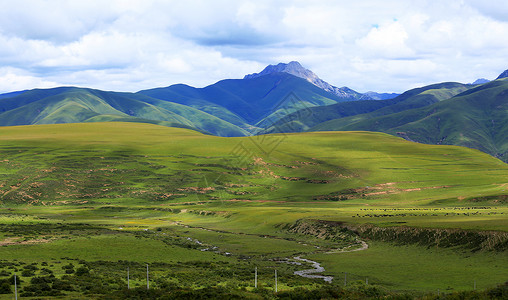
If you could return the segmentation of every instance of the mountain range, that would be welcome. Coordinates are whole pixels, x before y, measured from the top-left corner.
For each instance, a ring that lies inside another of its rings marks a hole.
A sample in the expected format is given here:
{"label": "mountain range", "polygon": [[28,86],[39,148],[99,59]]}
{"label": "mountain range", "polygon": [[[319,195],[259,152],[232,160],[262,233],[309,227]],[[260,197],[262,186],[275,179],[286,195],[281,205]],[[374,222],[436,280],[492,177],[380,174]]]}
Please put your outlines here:
{"label": "mountain range", "polygon": [[255,134],[337,130],[341,131],[359,130],[384,132],[420,143],[458,145],[478,149],[508,162],[508,70],[504,72],[494,81],[478,81],[473,84],[464,84],[451,82],[439,83],[410,90],[400,94],[368,92],[363,94],[346,87],[336,87],[326,82],[297,62],[270,65],[260,72],[247,75],[242,79],[227,79],[203,88],[197,88],[182,84],[145,90],[134,93],[104,91],[86,88],[64,87],[14,92],[0,95],[0,126],[40,124],[117,121],[150,123],[166,126],[187,128],[219,136],[243,136]]}

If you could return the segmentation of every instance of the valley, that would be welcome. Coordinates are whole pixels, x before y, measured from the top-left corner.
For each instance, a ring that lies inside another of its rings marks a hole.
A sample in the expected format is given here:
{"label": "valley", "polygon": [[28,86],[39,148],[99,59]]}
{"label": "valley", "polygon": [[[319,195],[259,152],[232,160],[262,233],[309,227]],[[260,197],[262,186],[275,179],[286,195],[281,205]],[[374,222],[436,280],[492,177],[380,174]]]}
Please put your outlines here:
{"label": "valley", "polygon": [[[0,280],[10,286],[13,273],[22,281],[18,288],[22,296],[109,298],[128,298],[138,294],[152,297],[201,295],[261,299],[280,298],[314,292],[335,297],[342,295],[359,298],[403,295],[431,298],[439,293],[496,291],[507,279],[507,199],[508,165],[482,152],[461,147],[418,144],[382,133],[352,132],[281,133],[262,136],[226,138],[202,134],[191,130],[137,123],[91,123],[0,127],[0,227]],[[311,261],[319,263],[325,270],[314,275],[333,277],[331,283],[319,278],[305,278],[294,273],[315,268]],[[146,267],[149,271],[150,290],[146,290]],[[254,288],[254,271],[258,269],[258,288]],[[273,274],[276,269],[278,278],[276,294]],[[0,298],[11,299],[13,294],[2,294]]]}

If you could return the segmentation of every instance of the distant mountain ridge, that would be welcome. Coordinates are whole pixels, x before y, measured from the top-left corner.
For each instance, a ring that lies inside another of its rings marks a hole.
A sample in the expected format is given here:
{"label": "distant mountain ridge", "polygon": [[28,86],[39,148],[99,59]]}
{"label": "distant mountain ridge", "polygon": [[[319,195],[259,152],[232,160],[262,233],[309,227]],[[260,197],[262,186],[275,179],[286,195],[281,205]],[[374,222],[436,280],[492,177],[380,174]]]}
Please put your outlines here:
{"label": "distant mountain ridge", "polygon": [[490,80],[484,78],[480,78],[476,80],[471,84],[473,85],[477,85],[484,84],[490,82]]}
{"label": "distant mountain ridge", "polygon": [[339,97],[320,88],[302,78],[283,72],[281,73],[272,73],[249,79],[231,79],[223,80],[203,88],[196,88],[182,84],[130,93],[109,92],[85,88],[63,87],[14,92],[0,95],[0,126],[112,121],[144,122],[174,127],[183,127],[218,136],[242,136],[254,134],[286,115],[302,108],[327,105],[355,99]]}
{"label": "distant mountain ridge", "polygon": [[287,132],[295,128],[299,131],[374,131],[392,134],[414,142],[430,144],[457,145],[480,150],[508,163],[508,94],[508,80],[500,79],[476,86],[468,85],[436,85],[409,91],[391,100],[350,102],[356,106],[344,109],[344,103],[321,107],[311,108],[313,118],[300,118],[296,112],[283,118],[272,127],[272,132],[282,131]]}
{"label": "distant mountain ridge", "polygon": [[243,136],[249,133],[235,125],[209,114],[187,106],[155,99],[150,99],[146,96],[127,93],[108,92],[91,89],[71,87],[61,87],[50,89],[36,89],[16,94],[14,97],[0,99],[0,126],[32,125],[45,124],[96,122],[116,121],[148,123],[166,126],[187,128],[206,133],[222,136]]}
{"label": "distant mountain ridge", "polygon": [[323,81],[311,71],[304,68],[297,62],[268,66],[259,73],[250,74],[241,79],[225,79],[203,88],[179,84],[132,93],[122,92],[110,92],[87,88],[65,87],[46,89],[37,89],[0,94],[0,126],[93,122],[137,122],[192,129],[203,133],[229,137],[250,135],[307,131],[347,131],[356,130],[384,132],[421,143],[458,145],[478,149],[508,162],[508,79],[508,69],[500,74],[496,81],[478,80],[473,85],[450,82],[438,83],[406,91],[402,95],[370,92],[361,94],[346,87],[336,88]]}
{"label": "distant mountain ridge", "polygon": [[377,117],[396,113],[426,106],[448,99],[472,87],[464,84],[450,82],[446,83],[435,84],[410,90],[392,99],[382,100],[362,100],[350,102],[343,102],[326,106],[312,107],[308,109],[306,115],[297,111],[282,118],[271,127],[266,129],[266,132],[315,131],[326,130],[331,130]]}
{"label": "distant mountain ridge", "polygon": [[364,92],[364,97],[361,98],[361,100],[385,100],[392,99],[400,95],[401,94],[395,93],[381,93],[370,91],[365,93]]}
{"label": "distant mountain ridge", "polygon": [[506,70],[499,75],[496,79],[508,78],[508,69]]}
{"label": "distant mountain ridge", "polygon": [[258,73],[249,74],[244,76],[244,79],[250,79],[275,73],[287,73],[304,79],[318,87],[339,97],[344,98],[357,99],[361,99],[364,95],[351,89],[347,87],[342,87],[340,88],[332,85],[319,78],[314,72],[303,67],[298,61],[292,61],[288,63],[280,63],[276,65],[268,65],[265,69]]}

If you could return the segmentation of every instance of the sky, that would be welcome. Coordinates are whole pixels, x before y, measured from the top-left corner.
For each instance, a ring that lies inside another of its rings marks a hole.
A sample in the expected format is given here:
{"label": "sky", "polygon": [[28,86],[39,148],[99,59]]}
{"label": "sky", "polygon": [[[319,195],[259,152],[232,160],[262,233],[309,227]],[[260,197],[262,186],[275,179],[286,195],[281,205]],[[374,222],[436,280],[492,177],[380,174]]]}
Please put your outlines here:
{"label": "sky", "polygon": [[469,83],[479,78],[494,79],[508,67],[508,0],[482,0],[404,1],[387,0],[323,1],[217,0],[158,1],[154,0],[15,0],[0,0],[0,93],[36,88],[46,88],[58,86],[77,86],[119,91],[133,91],[182,83],[201,88],[227,78],[242,78],[245,74],[260,72],[266,65],[297,61],[331,84],[339,87],[347,86],[357,91],[398,92],[429,84],[446,81]]}

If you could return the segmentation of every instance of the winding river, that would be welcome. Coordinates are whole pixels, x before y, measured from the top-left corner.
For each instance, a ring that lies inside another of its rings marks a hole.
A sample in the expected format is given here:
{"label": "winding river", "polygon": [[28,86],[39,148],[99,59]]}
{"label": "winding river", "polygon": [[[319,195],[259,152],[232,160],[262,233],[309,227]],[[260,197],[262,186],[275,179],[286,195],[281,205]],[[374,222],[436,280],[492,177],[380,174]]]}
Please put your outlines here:
{"label": "winding river", "polygon": [[[310,263],[314,269],[307,269],[293,272],[294,274],[302,277],[316,279],[321,279],[327,282],[331,283],[334,277],[330,276],[315,274],[325,272],[325,268],[321,266],[318,262],[303,258],[298,256],[293,258],[294,261],[293,264],[300,264],[297,262],[301,262]],[[368,245],[366,242],[359,240],[361,247],[352,249],[349,249],[357,245],[354,245],[341,249],[334,250],[326,253],[342,253],[347,252],[362,251],[368,249]],[[201,251],[213,251],[217,253],[227,255],[232,255],[228,252],[221,253],[216,246],[212,246],[209,248],[201,249]],[[190,241],[195,243],[199,245],[203,245],[203,243],[196,239],[186,238]],[[204,228],[200,227],[193,227],[200,229],[209,231],[213,231],[220,232],[218,231]],[[182,226],[189,228],[190,226],[177,223],[175,224]],[[291,259],[287,259],[286,263],[291,263]]]}
{"label": "winding river", "polygon": [[309,269],[297,271],[294,272],[295,275],[301,276],[307,278],[319,279],[323,279],[325,282],[329,282],[331,283],[333,279],[333,276],[317,275],[313,273],[321,273],[325,271],[324,267],[323,267],[317,262],[311,260],[298,257],[294,257],[294,259],[300,261],[304,262],[311,263],[313,267],[313,269]]}

